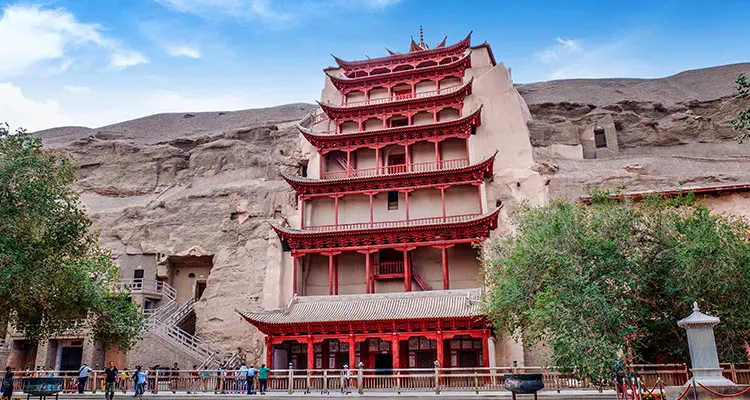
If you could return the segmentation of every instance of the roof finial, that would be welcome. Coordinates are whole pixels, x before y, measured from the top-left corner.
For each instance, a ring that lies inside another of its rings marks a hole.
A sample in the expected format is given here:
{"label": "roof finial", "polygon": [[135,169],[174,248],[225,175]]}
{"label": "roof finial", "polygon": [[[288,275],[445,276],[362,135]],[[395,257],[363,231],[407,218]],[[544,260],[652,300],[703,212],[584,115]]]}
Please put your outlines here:
{"label": "roof finial", "polygon": [[420,25],[420,45],[423,46],[424,46],[424,41],[423,30],[423,26]]}
{"label": "roof finial", "polygon": [[694,312],[698,312],[700,311],[698,305],[698,303],[697,302],[693,302],[693,310]]}

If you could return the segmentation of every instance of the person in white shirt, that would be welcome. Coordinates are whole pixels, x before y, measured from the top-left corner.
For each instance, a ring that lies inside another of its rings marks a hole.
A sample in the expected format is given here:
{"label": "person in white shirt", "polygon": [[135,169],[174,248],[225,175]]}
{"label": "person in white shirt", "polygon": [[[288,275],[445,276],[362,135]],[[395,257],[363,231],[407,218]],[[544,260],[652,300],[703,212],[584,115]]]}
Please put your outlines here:
{"label": "person in white shirt", "polygon": [[79,369],[78,384],[78,391],[79,395],[84,393],[85,386],[89,376],[89,373],[92,372],[92,369],[88,367],[86,363],[83,363],[82,367]]}

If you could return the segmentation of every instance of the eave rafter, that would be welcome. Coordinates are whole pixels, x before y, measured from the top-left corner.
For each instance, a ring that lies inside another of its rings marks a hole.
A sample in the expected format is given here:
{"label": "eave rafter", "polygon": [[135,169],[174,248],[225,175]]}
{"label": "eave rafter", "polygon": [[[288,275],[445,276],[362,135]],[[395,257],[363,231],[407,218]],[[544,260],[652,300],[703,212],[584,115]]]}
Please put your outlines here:
{"label": "eave rafter", "polygon": [[[349,335],[365,335],[382,334],[390,336],[394,333],[411,333],[416,332],[423,333],[430,338],[439,330],[448,332],[452,329],[458,332],[470,330],[481,331],[492,328],[492,323],[486,316],[460,317],[437,319],[432,318],[428,319],[391,320],[373,321],[336,321],[317,323],[302,322],[296,323],[266,323],[240,313],[241,316],[264,334],[274,336],[277,343],[286,340],[295,340],[301,336],[316,335],[324,335],[328,338],[338,337],[342,339],[348,339]],[[443,326],[450,326],[451,329],[439,329]]]}
{"label": "eave rafter", "polygon": [[395,54],[389,56],[356,61],[346,61],[332,55],[338,66],[342,68],[348,73],[354,71],[373,68],[383,66],[394,65],[399,63],[420,61],[460,54],[470,47],[471,37],[471,31],[464,39],[450,46],[435,48],[435,49],[419,51],[401,54]]}
{"label": "eave rafter", "polygon": [[470,220],[451,223],[442,223],[386,228],[363,229],[336,231],[307,231],[284,227],[272,226],[281,240],[286,242],[292,250],[313,249],[332,249],[346,247],[368,246],[416,244],[426,242],[460,240],[470,240],[478,243],[489,236],[491,231],[498,227],[498,217],[501,207],[493,211]]}
{"label": "eave rafter", "polygon": [[340,179],[324,180],[311,179],[291,176],[282,173],[282,177],[301,195],[316,195],[335,194],[351,192],[392,190],[443,184],[479,183],[492,176],[495,157],[498,152],[496,151],[492,156],[476,164],[458,168],[418,172],[410,172],[404,173]]}
{"label": "eave rafter", "polygon": [[471,68],[471,58],[470,54],[465,54],[459,59],[451,63],[437,65],[429,67],[397,71],[389,73],[355,78],[350,78],[331,73],[330,71],[325,71],[326,75],[330,78],[335,87],[344,94],[348,93],[355,90],[398,82],[416,80],[422,80],[440,76],[453,75],[462,77],[466,68]]}
{"label": "eave rafter", "polygon": [[297,128],[303,136],[323,154],[335,150],[343,150],[402,143],[411,143],[423,140],[445,138],[467,138],[477,126],[481,125],[481,106],[471,113],[463,117],[450,121],[416,125],[340,134],[318,133],[298,123]]}
{"label": "eave rafter", "polygon": [[446,93],[415,97],[399,100],[377,102],[373,101],[368,104],[353,106],[339,106],[328,103],[318,102],[318,104],[330,119],[335,120],[377,117],[387,114],[414,111],[420,111],[443,106],[458,104],[463,104],[463,99],[472,93],[472,88],[473,78],[463,83],[461,86],[445,89]]}

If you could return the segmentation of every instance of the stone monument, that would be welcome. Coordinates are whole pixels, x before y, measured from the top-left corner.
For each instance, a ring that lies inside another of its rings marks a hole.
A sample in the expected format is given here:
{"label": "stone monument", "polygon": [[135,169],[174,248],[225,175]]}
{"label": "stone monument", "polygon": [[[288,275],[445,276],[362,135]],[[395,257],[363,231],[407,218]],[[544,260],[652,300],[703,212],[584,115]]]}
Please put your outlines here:
{"label": "stone monument", "polygon": [[732,381],[723,377],[719,362],[714,335],[713,327],[720,322],[720,318],[707,315],[699,311],[697,302],[695,302],[693,308],[693,313],[687,317],[677,322],[678,326],[686,330],[688,341],[690,357],[694,379],[698,383],[708,386],[724,386],[735,385]]}

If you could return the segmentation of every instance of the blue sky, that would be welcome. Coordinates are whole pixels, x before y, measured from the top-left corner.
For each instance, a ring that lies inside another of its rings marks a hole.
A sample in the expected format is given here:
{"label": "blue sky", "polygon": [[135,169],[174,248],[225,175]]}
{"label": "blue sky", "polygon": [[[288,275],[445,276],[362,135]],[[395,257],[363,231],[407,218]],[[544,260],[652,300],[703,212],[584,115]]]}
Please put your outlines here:
{"label": "blue sky", "polygon": [[160,112],[231,110],[317,100],[323,83],[322,68],[332,64],[331,53],[345,59],[385,56],[384,46],[401,52],[408,49],[410,35],[418,36],[420,24],[424,26],[425,40],[434,45],[446,34],[451,44],[473,30],[473,44],[489,41],[497,59],[511,68],[516,83],[566,78],[627,77],[661,77],[689,69],[747,61],[750,48],[746,18],[750,1],[667,1],[569,1],[327,0],[48,0],[33,2],[23,0],[0,2],[0,120],[35,130],[64,125],[99,126]]}

